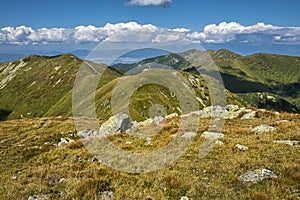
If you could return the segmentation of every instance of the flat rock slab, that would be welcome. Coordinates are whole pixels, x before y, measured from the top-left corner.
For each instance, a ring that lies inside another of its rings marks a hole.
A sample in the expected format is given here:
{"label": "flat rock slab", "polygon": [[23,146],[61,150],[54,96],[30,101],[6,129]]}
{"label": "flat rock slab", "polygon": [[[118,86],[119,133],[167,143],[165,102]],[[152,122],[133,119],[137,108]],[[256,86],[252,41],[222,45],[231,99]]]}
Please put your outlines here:
{"label": "flat rock slab", "polygon": [[256,183],[262,181],[266,179],[275,178],[277,178],[277,175],[272,172],[271,170],[265,169],[264,168],[262,169],[250,170],[248,171],[244,174],[238,177],[238,180],[244,183]]}
{"label": "flat rock slab", "polygon": [[249,112],[244,114],[241,118],[242,119],[246,119],[244,120],[249,119],[254,119],[256,114],[256,111],[251,111]]}
{"label": "flat rock slab", "polygon": [[225,137],[223,136],[225,135],[221,133],[213,132],[206,131],[202,133],[201,137],[204,137],[206,139],[217,139]]}
{"label": "flat rock slab", "polygon": [[190,140],[195,138],[194,137],[198,134],[194,132],[185,132],[181,137],[182,138]]}
{"label": "flat rock slab", "polygon": [[276,129],[275,127],[269,126],[266,124],[262,124],[252,129],[251,130],[251,131],[256,133],[258,134],[262,134],[266,132],[268,132],[275,131]]}
{"label": "flat rock slab", "polygon": [[272,142],[276,143],[280,143],[289,145],[294,146],[298,146],[299,142],[299,141],[285,140],[276,140]]}

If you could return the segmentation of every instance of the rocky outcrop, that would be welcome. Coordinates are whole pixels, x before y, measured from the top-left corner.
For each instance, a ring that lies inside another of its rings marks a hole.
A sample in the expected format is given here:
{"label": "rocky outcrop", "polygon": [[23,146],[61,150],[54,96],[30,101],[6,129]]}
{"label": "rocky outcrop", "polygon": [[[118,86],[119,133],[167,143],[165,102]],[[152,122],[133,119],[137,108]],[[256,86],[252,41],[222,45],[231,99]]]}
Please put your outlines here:
{"label": "rocky outcrop", "polygon": [[201,110],[192,112],[187,114],[182,115],[180,116],[184,118],[192,116],[196,116],[200,118],[206,118],[217,117],[227,119],[232,119],[237,118],[243,113],[245,114],[240,118],[243,119],[251,119],[255,117],[256,113],[257,112],[250,109],[247,109],[243,107],[241,108],[240,109],[238,105],[234,105],[230,104],[224,107],[218,106],[212,106],[206,107]]}
{"label": "rocky outcrop", "polygon": [[[244,108],[240,108],[236,105],[226,105],[225,107],[217,106],[212,106],[206,107],[201,110],[196,111],[185,114],[180,115],[180,116],[176,113],[172,113],[166,116],[156,116],[153,118],[149,118],[141,122],[131,121],[130,116],[124,113],[119,113],[111,117],[105,122],[100,126],[99,131],[83,130],[78,132],[78,135],[82,138],[96,137],[100,137],[109,135],[113,135],[120,132],[127,133],[131,131],[132,129],[140,126],[145,127],[152,125],[159,126],[163,124],[165,120],[171,119],[179,116],[180,117],[185,119],[190,117],[203,118],[208,118],[215,117],[227,119],[233,119],[239,117],[243,113],[242,119],[251,119],[255,117],[256,111],[249,109]],[[210,138],[221,138],[225,136],[220,133],[208,132],[204,132],[201,137]],[[182,138],[189,139],[194,137],[196,133],[191,132],[187,132],[181,136]]]}
{"label": "rocky outcrop", "polygon": [[99,135],[104,136],[108,135],[112,135],[121,132],[126,132],[132,128],[133,124],[130,120],[130,118],[127,114],[123,113],[119,113],[115,115],[114,115],[107,120],[107,121],[102,124],[99,130]]}
{"label": "rocky outcrop", "polygon": [[266,124],[262,124],[252,129],[251,130],[251,131],[256,133],[258,134],[262,134],[266,132],[268,132],[275,131],[276,129],[275,127],[269,126]]}
{"label": "rocky outcrop", "polygon": [[262,181],[266,179],[275,178],[278,176],[270,170],[266,169],[263,168],[263,169],[250,170],[248,171],[244,174],[238,177],[238,180],[242,182],[247,184],[251,184],[256,183]]}

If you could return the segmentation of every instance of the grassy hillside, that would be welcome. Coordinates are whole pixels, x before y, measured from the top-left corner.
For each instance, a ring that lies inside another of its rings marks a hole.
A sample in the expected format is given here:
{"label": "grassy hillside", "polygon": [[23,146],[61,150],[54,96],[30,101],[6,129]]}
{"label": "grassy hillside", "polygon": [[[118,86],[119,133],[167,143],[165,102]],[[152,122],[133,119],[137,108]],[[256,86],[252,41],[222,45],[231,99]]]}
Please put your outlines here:
{"label": "grassy hillside", "polygon": [[[56,116],[72,116],[72,90],[74,85],[74,81],[78,70],[82,64],[87,65],[82,60],[70,54],[51,57],[41,56],[31,56],[12,62],[0,63],[0,120],[33,117]],[[300,75],[299,71],[300,67],[300,58],[280,55],[258,54],[250,56],[242,56],[225,49],[215,51],[208,51],[209,54],[219,68],[225,87],[231,92],[227,92],[228,103],[233,103],[243,105],[249,105],[281,111],[299,112],[300,98]],[[170,54],[153,58],[146,59],[136,64],[130,64],[131,68],[142,70],[141,66],[155,62],[158,68],[161,64],[179,70],[185,70],[181,74],[185,76],[188,81],[190,75],[197,82],[189,80],[198,98],[200,109],[205,105],[210,105],[210,101],[207,97],[209,92],[202,76],[192,67],[197,67],[203,75],[215,77],[216,75],[215,71],[210,71],[204,66],[193,66],[191,62],[196,64],[208,54],[194,49],[180,54]],[[169,90],[158,85],[140,87],[131,99],[132,104],[131,111],[134,118],[141,120],[148,117],[147,113],[153,104],[165,104],[165,109],[168,113],[173,112],[179,112],[177,100],[173,99]],[[110,100],[115,84],[119,82],[124,72],[108,67],[100,80],[96,94],[96,104],[98,117],[102,119],[106,119],[111,115]],[[259,103],[258,99],[253,100],[261,91],[277,97],[278,101],[269,105]],[[100,70],[106,68],[106,66],[87,62]],[[124,66],[129,69],[129,65]],[[121,64],[117,65],[122,68]]]}
{"label": "grassy hillside", "polygon": [[[266,92],[277,96],[287,103],[289,108],[295,107],[294,112],[300,112],[300,106],[299,102],[300,94],[300,57],[280,55],[270,54],[257,54],[249,56],[242,56],[230,51],[226,49],[222,49],[218,50],[210,50],[206,52],[195,50],[191,50],[178,54],[170,54],[153,58],[146,59],[136,64],[132,64],[131,67],[136,67],[155,62],[161,64],[169,66],[175,69],[179,69],[196,74],[206,74],[214,77],[217,69],[212,69],[206,66],[203,61],[210,61],[209,55],[216,65],[222,77],[225,87],[231,92],[239,94]],[[265,108],[277,110],[292,111],[292,109],[286,109],[278,104],[279,105],[269,106],[265,106]],[[242,95],[242,98],[246,100],[247,95]],[[249,99],[248,103],[252,104],[253,100]],[[130,68],[127,64],[126,69]],[[253,104],[255,107],[257,104]]]}
{"label": "grassy hillside", "polygon": [[[106,68],[108,69],[102,75],[97,87],[96,94],[95,103],[97,115],[101,119],[107,119],[111,114],[111,97],[116,84],[125,80],[125,78],[130,81],[138,79],[138,75],[123,76],[123,72],[109,67],[81,60],[71,54],[67,54],[53,57],[37,56],[30,56],[17,61],[0,64],[0,120],[38,117],[63,116],[72,116],[72,95],[75,78],[81,65],[85,66],[85,69],[93,73],[95,69],[102,72]],[[169,114],[175,112],[179,113],[181,112],[179,103],[168,88],[168,84],[172,84],[173,80],[164,85],[152,84],[137,88],[130,100],[131,105],[130,110],[132,117],[137,120],[143,120],[150,116],[148,112],[153,105],[164,105],[165,114]],[[181,71],[180,73],[188,82],[197,97],[199,108],[210,105],[209,91],[202,77],[191,73]],[[227,92],[229,98],[229,103],[243,104],[241,98]],[[181,61],[180,66],[188,61]],[[163,58],[164,62],[171,58]],[[81,84],[90,84],[89,81]],[[173,64],[177,63],[173,60]],[[128,85],[134,84],[134,82]]]}
{"label": "grassy hillside", "polygon": [[[223,131],[225,136],[222,140],[225,144],[215,146],[212,152],[205,158],[199,158],[199,148],[203,143],[202,132],[207,130],[209,125],[209,119],[201,119],[196,137],[192,144],[180,158],[170,165],[157,171],[141,174],[131,174],[115,170],[93,158],[83,145],[76,133],[72,118],[44,118],[13,120],[0,123],[0,179],[1,183],[0,194],[0,199],[27,199],[32,195],[46,195],[51,199],[101,199],[106,192],[113,192],[114,199],[179,199],[183,196],[193,199],[251,199],[255,200],[268,199],[298,199],[300,195],[300,189],[299,185],[300,177],[299,155],[300,147],[273,143],[273,140],[281,139],[300,140],[299,116],[285,113],[278,115],[268,112],[259,114],[259,118],[248,120],[235,119],[226,121]],[[177,129],[177,118],[165,124],[160,133],[153,138],[150,145],[145,145],[145,138],[134,138],[122,133],[116,135],[109,138],[118,147],[130,152],[142,152],[153,151],[167,144],[172,138]],[[265,180],[251,185],[243,184],[237,178],[249,169],[268,168],[276,174],[277,178]],[[275,126],[276,131],[262,134],[251,133],[251,128],[262,123]],[[55,146],[62,137],[68,137],[75,140],[75,142],[64,146]],[[248,146],[250,150],[242,151],[235,147],[236,143]]]}
{"label": "grassy hillside", "polygon": [[[38,117],[56,115],[70,115],[72,89],[74,85],[74,81],[78,70],[83,62],[81,59],[69,54],[52,57],[40,56],[30,56],[17,61],[0,64],[0,77],[1,83],[0,88],[0,100],[1,118],[3,119],[8,118],[9,119],[29,117]],[[109,68],[103,76],[102,79],[102,85],[121,75],[120,73],[113,69]],[[100,82],[98,86],[102,86]]]}

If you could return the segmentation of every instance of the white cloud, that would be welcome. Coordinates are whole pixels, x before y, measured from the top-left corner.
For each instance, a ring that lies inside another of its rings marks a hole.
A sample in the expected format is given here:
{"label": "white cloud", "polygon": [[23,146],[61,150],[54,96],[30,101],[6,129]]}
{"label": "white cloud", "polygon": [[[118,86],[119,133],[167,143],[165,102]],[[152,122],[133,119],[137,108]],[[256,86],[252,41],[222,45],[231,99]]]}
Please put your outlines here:
{"label": "white cloud", "polygon": [[300,44],[300,27],[281,27],[263,23],[259,23],[249,26],[245,26],[235,22],[222,22],[219,24],[210,24],[204,27],[203,31],[192,31],[186,28],[179,27],[172,29],[161,28],[151,24],[139,24],[135,22],[130,22],[126,23],[119,23],[113,24],[107,23],[106,25],[99,27],[88,25],[90,26],[78,26],[74,28],[42,28],[34,30],[33,28],[25,26],[13,27],[5,27],[0,29],[0,44],[12,44],[25,45],[29,44],[70,43],[95,43],[99,42],[116,43],[168,43],[172,42],[185,43],[228,43],[233,42],[244,43],[242,42],[261,44],[267,43],[284,44]]}
{"label": "white cloud", "polygon": [[[272,40],[275,44],[279,37],[286,35],[296,36],[300,36],[300,27],[281,27],[263,23],[262,22],[249,26],[244,26],[236,22],[232,22],[228,23],[226,22],[222,22],[218,25],[214,24],[206,25],[202,33],[202,42],[213,43],[220,43],[235,42],[233,41],[240,42],[244,41],[251,42],[272,42]],[[298,42],[300,43],[300,39]]]}
{"label": "white cloud", "polygon": [[70,40],[72,36],[73,32],[71,29],[59,28],[53,28],[49,29],[45,28],[42,28],[35,31],[32,31],[27,37],[28,40],[37,43],[43,42],[46,43],[50,43],[54,42],[56,43],[61,42],[65,42]]}
{"label": "white cloud", "polygon": [[154,6],[169,7],[172,2],[172,0],[132,0],[128,2],[124,5],[135,6]]}

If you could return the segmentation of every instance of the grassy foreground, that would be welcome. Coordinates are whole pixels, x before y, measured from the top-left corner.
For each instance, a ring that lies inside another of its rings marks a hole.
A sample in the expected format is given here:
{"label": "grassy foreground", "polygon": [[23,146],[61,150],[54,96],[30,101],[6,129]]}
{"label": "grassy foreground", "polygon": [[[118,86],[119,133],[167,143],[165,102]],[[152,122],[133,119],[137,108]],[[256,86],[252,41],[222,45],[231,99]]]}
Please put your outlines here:
{"label": "grassy foreground", "polygon": [[[109,168],[95,160],[84,147],[76,133],[72,118],[40,118],[5,121],[0,123],[0,179],[1,183],[0,192],[0,199],[26,199],[33,194],[44,194],[49,195],[50,199],[99,199],[104,191],[113,191],[115,199],[179,199],[183,196],[193,199],[252,199],[256,200],[279,199],[300,199],[300,147],[273,143],[273,140],[281,139],[300,140],[300,116],[284,113],[279,115],[269,112],[262,112],[257,118],[249,120],[236,119],[232,120],[226,120],[223,130],[225,136],[222,140],[225,145],[217,145],[209,155],[201,160],[198,156],[199,150],[203,140],[201,132],[208,130],[209,119],[201,119],[198,134],[192,144],[182,157],[170,165],[157,171],[141,174],[130,174]],[[165,145],[171,140],[172,134],[176,133],[176,125],[170,120],[164,127],[159,135],[154,138],[151,145],[145,147],[143,139],[133,140],[125,134],[119,134],[110,138],[115,144],[127,151],[149,151]],[[278,178],[270,179],[249,186],[239,182],[236,178],[249,169],[268,168],[278,175]],[[251,128],[263,123],[276,127],[276,131],[259,135],[251,132]],[[55,146],[62,137],[68,137],[75,140],[75,142],[61,147]],[[241,151],[234,146],[240,143],[249,147],[248,151]]]}

